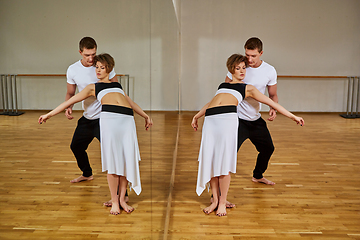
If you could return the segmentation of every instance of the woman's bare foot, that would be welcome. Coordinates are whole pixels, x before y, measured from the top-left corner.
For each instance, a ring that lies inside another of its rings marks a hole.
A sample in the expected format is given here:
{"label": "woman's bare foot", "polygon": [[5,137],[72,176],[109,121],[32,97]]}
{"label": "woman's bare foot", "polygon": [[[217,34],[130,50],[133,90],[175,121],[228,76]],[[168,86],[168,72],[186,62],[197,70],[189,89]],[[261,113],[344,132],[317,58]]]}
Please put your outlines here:
{"label": "woman's bare foot", "polygon": [[70,181],[72,183],[76,183],[84,181],[89,181],[93,180],[93,176],[92,175],[88,177],[84,177],[82,174],[81,176]]}
{"label": "woman's bare foot", "polygon": [[269,185],[275,185],[275,182],[273,182],[269,180],[264,177],[260,179],[255,179],[257,178],[252,177],[252,181],[256,183],[261,183]]}
{"label": "woman's bare foot", "polygon": [[134,208],[129,205],[128,206],[125,202],[121,203],[120,201],[121,208],[122,207],[125,212],[130,213],[135,210],[134,209]]}
{"label": "woman's bare foot", "polygon": [[[104,206],[107,207],[111,207],[112,205],[112,201],[110,200],[108,201],[103,203]],[[129,201],[129,197],[127,196],[125,196],[125,202],[127,203]]]}
{"label": "woman's bare foot", "polygon": [[120,213],[120,208],[118,200],[117,202],[112,203],[112,207],[110,211],[110,214],[115,215],[121,214]]}
{"label": "woman's bare foot", "polygon": [[212,201],[211,205],[203,209],[203,212],[207,214],[209,214],[215,210],[217,208],[218,204],[213,202]]}
{"label": "woman's bare foot", "polygon": [[218,217],[225,216],[227,214],[226,209],[226,204],[220,204],[219,203],[218,208],[216,212],[216,216],[220,216]]}
{"label": "woman's bare foot", "polygon": [[[236,205],[228,201],[226,201],[226,208],[234,208],[235,206]],[[211,196],[211,204],[213,202],[213,198]]]}

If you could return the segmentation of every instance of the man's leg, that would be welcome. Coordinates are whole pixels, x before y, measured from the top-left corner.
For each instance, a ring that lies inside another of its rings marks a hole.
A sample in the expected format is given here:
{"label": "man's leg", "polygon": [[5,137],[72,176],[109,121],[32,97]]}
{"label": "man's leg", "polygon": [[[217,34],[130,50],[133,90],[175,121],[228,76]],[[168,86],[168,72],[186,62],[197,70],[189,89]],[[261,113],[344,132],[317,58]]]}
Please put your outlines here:
{"label": "man's leg", "polygon": [[242,144],[245,140],[249,138],[249,133],[251,126],[249,123],[249,121],[246,121],[239,118],[238,133],[237,151],[239,152],[239,150]]}
{"label": "man's leg", "polygon": [[251,141],[255,146],[258,152],[259,152],[255,168],[253,172],[253,177],[252,181],[262,183],[272,185],[276,184],[274,182],[270,181],[263,177],[263,174],[267,169],[270,158],[273,153],[275,149],[272,140],[271,136],[266,123],[262,118],[261,118],[253,122],[252,121],[253,127],[250,132],[250,137],[249,137]]}
{"label": "man's leg", "polygon": [[92,171],[86,151],[89,145],[95,136],[94,135],[94,126],[99,124],[98,120],[89,120],[84,117],[82,117],[78,120],[78,124],[73,136],[72,142],[70,147],[77,161],[78,166],[83,173],[81,176],[71,181],[72,183],[89,180],[93,179],[92,175]]}

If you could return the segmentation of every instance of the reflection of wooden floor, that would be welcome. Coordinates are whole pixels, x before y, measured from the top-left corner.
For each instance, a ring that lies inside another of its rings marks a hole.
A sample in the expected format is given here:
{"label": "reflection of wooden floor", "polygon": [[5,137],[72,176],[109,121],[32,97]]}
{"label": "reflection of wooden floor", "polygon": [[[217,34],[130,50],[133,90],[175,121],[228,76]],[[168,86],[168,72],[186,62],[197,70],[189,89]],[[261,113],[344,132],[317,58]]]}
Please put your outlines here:
{"label": "reflection of wooden floor", "polygon": [[[210,193],[204,192],[199,198],[195,192],[197,169],[197,157],[202,132],[194,132],[189,124],[194,113],[153,112],[152,116],[155,124],[150,134],[143,129],[143,120],[137,116],[136,120],[142,160],[140,164],[143,192],[138,196],[130,192],[130,203],[137,209],[131,214],[122,213],[118,216],[109,216],[109,209],[102,206],[102,202],[110,199],[105,173],[101,172],[99,143],[95,139],[88,150],[95,177],[94,181],[72,184],[68,181],[78,176],[79,172],[69,147],[76,120],[68,121],[62,116],[57,116],[44,125],[37,125],[37,119],[42,111],[29,111],[18,117],[0,116],[0,239],[164,239],[164,228],[168,229],[167,239],[360,239],[360,119],[344,119],[335,114],[300,114],[305,118],[306,126],[302,128],[281,115],[272,123],[268,123],[276,148],[265,176],[277,183],[274,187],[252,183],[250,179],[257,153],[252,144],[247,140],[239,151],[237,173],[232,176],[228,200],[237,204],[236,208],[228,210],[228,216],[219,218],[213,214],[205,215],[201,210],[209,203]],[[171,205],[167,204],[177,132],[178,118],[180,130]],[[77,119],[82,113],[75,112]]]}

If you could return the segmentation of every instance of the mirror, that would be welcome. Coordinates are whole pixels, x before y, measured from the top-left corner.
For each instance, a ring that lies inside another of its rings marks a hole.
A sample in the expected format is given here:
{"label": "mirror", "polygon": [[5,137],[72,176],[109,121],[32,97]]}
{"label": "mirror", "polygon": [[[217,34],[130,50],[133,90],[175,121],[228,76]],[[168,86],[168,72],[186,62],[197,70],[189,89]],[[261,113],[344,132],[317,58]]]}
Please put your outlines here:
{"label": "mirror", "polygon": [[[72,233],[81,234],[79,229],[85,229],[90,234],[109,235],[117,231],[136,237],[156,239],[163,236],[166,214],[171,165],[176,129],[170,127],[177,118],[179,91],[179,30],[172,0],[112,0],[98,1],[92,0],[62,1],[34,0],[26,3],[19,1],[1,1],[1,34],[0,43],[2,55],[0,67],[1,74],[17,74],[17,92],[18,108],[27,111],[21,118],[11,118],[9,123],[17,127],[9,139],[24,139],[20,148],[14,141],[9,148],[14,153],[9,158],[19,176],[8,175],[10,181],[14,182],[8,202],[14,202],[13,196],[21,199],[21,211],[29,213],[20,220],[15,220],[8,223],[10,234],[19,229],[63,230],[58,236]],[[130,98],[153,117],[154,127],[149,131],[144,130],[144,120],[135,114],[141,158],[140,167],[142,186],[142,193],[138,196],[131,190],[129,204],[136,208],[135,212],[129,215],[125,214],[115,217],[108,214],[109,209],[102,206],[102,203],[110,199],[105,173],[101,172],[100,147],[98,141],[94,139],[87,150],[94,175],[94,180],[71,185],[68,181],[81,174],[69,146],[77,121],[82,115],[81,104],[74,105],[74,120],[69,121],[61,114],[42,125],[35,125],[38,115],[45,112],[28,110],[51,110],[65,100],[66,82],[65,74],[68,66],[82,58],[78,51],[79,40],[85,36],[92,36],[98,44],[97,53],[109,53],[115,58],[115,73],[129,75],[129,81],[124,77],[118,77]],[[41,233],[34,231],[30,235],[34,237]],[[26,119],[26,124],[20,124],[20,119]],[[163,111],[171,111],[170,117]],[[23,190],[28,191],[29,195],[24,195]],[[116,229],[120,225],[128,227]],[[166,136],[172,138],[169,142]]]}

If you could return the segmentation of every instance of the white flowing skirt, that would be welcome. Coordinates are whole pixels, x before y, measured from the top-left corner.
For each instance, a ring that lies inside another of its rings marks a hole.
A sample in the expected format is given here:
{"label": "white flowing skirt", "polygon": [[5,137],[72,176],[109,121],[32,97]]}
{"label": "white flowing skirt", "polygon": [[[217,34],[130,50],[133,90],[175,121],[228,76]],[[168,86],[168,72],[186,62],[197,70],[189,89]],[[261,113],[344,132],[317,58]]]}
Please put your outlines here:
{"label": "white flowing skirt", "polygon": [[232,112],[230,113],[225,113],[214,115],[206,116],[204,120],[202,131],[202,137],[198,160],[199,162],[197,182],[196,192],[200,196],[205,189],[207,184],[210,182],[211,178],[223,175],[227,175],[230,173],[236,173],[237,155],[237,143],[238,121],[237,112]]}
{"label": "white flowing skirt", "polygon": [[106,171],[110,174],[114,174],[124,176],[129,181],[130,189],[132,188],[138,196],[142,190],[141,186],[139,166],[140,156],[136,131],[135,121],[133,116],[119,113],[107,112],[101,112],[100,117],[101,157],[102,161],[102,172]]}

